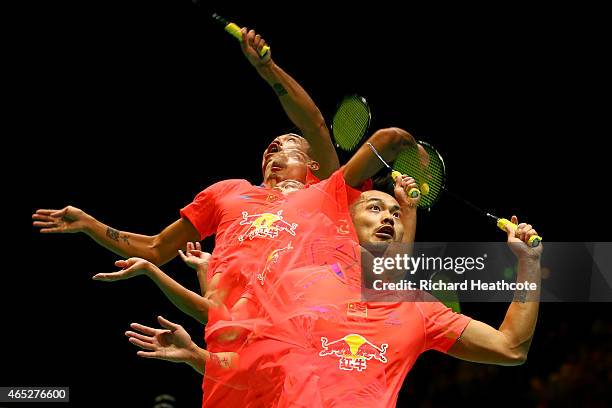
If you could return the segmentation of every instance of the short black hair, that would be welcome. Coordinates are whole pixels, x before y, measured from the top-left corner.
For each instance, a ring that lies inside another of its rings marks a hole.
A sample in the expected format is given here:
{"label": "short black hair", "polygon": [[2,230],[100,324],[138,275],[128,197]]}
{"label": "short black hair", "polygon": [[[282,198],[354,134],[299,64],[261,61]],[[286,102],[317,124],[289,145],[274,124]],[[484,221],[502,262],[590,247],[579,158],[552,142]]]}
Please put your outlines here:
{"label": "short black hair", "polygon": [[384,192],[394,197],[395,182],[392,178],[389,170],[385,167],[384,167],[376,173],[372,178],[373,186],[373,190],[376,190]]}

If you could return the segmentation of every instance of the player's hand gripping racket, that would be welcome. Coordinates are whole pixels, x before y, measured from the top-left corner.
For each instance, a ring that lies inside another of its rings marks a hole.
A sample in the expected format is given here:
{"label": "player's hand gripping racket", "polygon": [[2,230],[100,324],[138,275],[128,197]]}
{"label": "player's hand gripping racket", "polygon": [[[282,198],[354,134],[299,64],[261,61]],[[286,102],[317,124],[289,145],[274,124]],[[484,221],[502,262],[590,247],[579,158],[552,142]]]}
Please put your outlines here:
{"label": "player's hand gripping racket", "polygon": [[401,152],[396,158],[393,164],[393,171],[402,174],[407,174],[414,178],[419,188],[421,197],[417,205],[420,208],[431,208],[438,201],[445,186],[446,178],[446,171],[444,162],[442,157],[436,149],[428,143],[420,140],[417,145],[411,146]]}
{"label": "player's hand gripping racket", "polygon": [[[505,232],[509,228],[516,230],[518,226],[505,218],[499,218],[485,211],[466,200],[452,193],[446,189],[446,169],[443,158],[437,150],[427,142],[419,141],[416,146],[412,146],[401,152],[394,161],[392,170],[389,166],[375,150],[370,144],[370,146],[375,153],[379,158],[391,172],[391,176],[395,180],[397,175],[404,174],[409,175],[415,179],[420,189],[421,197],[417,205],[420,208],[431,208],[439,199],[442,193],[445,192],[473,208],[482,214],[495,220],[498,227]],[[529,238],[527,244],[535,249],[543,240],[540,236],[534,235]]]}
{"label": "player's hand gripping racket", "polygon": [[[411,176],[414,178],[411,174],[398,171],[393,169],[380,155],[371,143],[368,142],[366,143],[387,169],[390,173],[390,175],[394,182],[396,181],[397,177],[403,175],[401,174],[406,174]],[[405,188],[408,190],[405,190],[407,195],[412,198],[418,198],[421,193],[419,189],[414,187],[409,189]]]}
{"label": "player's hand gripping racket", "polygon": [[[408,174],[414,178],[419,186],[422,196],[417,206],[421,208],[430,208],[437,202],[444,191],[475,209],[481,213],[495,220],[498,227],[505,232],[508,227],[515,230],[519,227],[507,219],[498,217],[486,212],[464,199],[452,193],[446,189],[446,168],[442,157],[438,151],[427,142],[419,141],[419,145],[408,148],[400,153],[394,162],[393,169],[403,174]],[[539,245],[542,240],[541,236],[532,236],[528,241],[528,245],[535,248]]]}
{"label": "player's hand gripping racket", "polygon": [[[510,228],[515,231],[518,229],[518,225],[514,224],[509,220],[505,218],[500,218],[493,215],[489,213],[486,213],[487,216],[492,218],[496,220],[497,225],[502,231],[506,232],[508,228]],[[537,247],[541,243],[542,239],[539,235],[532,235],[528,240],[527,245],[533,248]]]}
{"label": "player's hand gripping racket", "polygon": [[365,135],[369,127],[371,118],[371,114],[369,106],[365,98],[358,95],[351,95],[343,98],[334,115],[332,121],[332,133],[337,146],[345,151],[353,151],[361,141]]}
{"label": "player's hand gripping racket", "polygon": [[[225,31],[240,41],[242,41],[241,27],[234,23],[229,21],[215,13],[211,16],[218,22],[223,26]],[[264,45],[258,52],[261,59],[264,59],[268,57],[270,53],[270,48],[268,45]]]}

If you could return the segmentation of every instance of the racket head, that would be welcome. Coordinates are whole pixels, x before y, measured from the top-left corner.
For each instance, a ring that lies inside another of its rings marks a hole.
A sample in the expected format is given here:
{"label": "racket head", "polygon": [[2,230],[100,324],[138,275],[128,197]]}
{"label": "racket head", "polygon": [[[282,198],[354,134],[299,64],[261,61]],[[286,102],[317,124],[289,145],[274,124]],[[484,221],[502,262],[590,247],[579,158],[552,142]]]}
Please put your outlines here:
{"label": "racket head", "polygon": [[358,94],[345,96],[338,106],[332,120],[332,133],[337,147],[348,152],[353,151],[363,139],[369,127],[371,119],[371,114],[369,106],[366,99]]}
{"label": "racket head", "polygon": [[443,158],[437,150],[430,144],[420,140],[418,143],[423,149],[418,146],[412,146],[400,153],[395,160],[392,167],[403,174],[413,177],[416,181],[421,192],[421,197],[418,204],[418,208],[431,208],[439,199],[446,186],[446,170]]}

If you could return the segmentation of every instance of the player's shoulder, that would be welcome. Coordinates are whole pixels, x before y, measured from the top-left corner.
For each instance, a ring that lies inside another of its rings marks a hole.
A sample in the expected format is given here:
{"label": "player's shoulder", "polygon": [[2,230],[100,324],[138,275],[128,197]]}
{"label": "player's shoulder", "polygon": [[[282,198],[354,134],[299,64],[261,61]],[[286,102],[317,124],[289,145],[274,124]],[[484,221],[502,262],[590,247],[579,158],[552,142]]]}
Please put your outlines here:
{"label": "player's shoulder", "polygon": [[250,182],[244,179],[226,179],[217,182],[213,184],[206,188],[206,190],[223,190],[243,188],[256,188]]}
{"label": "player's shoulder", "polygon": [[199,199],[209,199],[215,197],[220,197],[238,191],[247,191],[258,187],[252,185],[249,181],[242,179],[226,179],[214,183],[202,189],[196,196]]}

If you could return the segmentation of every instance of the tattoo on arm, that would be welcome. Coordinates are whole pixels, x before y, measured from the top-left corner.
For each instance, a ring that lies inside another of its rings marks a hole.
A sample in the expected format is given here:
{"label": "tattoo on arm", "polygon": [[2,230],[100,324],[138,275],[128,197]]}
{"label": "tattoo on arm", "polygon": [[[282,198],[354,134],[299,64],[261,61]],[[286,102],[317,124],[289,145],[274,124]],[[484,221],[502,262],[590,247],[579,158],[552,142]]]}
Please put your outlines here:
{"label": "tattoo on arm", "polygon": [[118,241],[119,237],[119,231],[114,229],[110,227],[108,227],[106,232],[106,236],[113,240]]}
{"label": "tattoo on arm", "polygon": [[527,292],[526,290],[516,290],[515,293],[513,301],[517,302],[524,303],[526,302]]}
{"label": "tattoo on arm", "polygon": [[219,355],[215,353],[211,353],[210,356],[214,363],[223,368],[228,368],[229,366],[229,359],[225,356],[220,357]]}
{"label": "tattoo on arm", "polygon": [[279,97],[287,94],[287,90],[279,83],[275,83],[273,86],[273,88]]}
{"label": "tattoo on arm", "polygon": [[122,235],[121,236],[119,231],[110,227],[108,227],[106,232],[106,236],[113,240],[118,242],[119,240],[120,239],[128,245],[130,245],[129,240],[129,238],[127,234]]}

